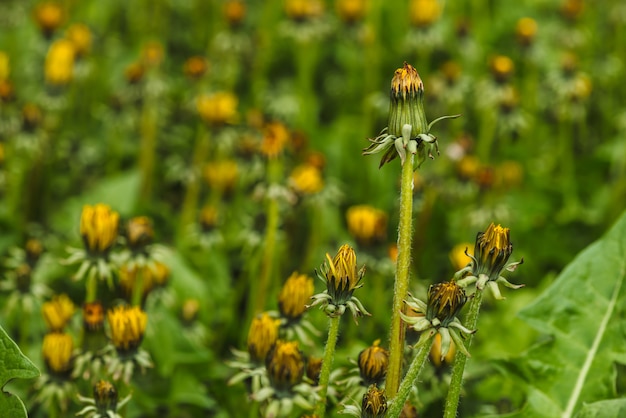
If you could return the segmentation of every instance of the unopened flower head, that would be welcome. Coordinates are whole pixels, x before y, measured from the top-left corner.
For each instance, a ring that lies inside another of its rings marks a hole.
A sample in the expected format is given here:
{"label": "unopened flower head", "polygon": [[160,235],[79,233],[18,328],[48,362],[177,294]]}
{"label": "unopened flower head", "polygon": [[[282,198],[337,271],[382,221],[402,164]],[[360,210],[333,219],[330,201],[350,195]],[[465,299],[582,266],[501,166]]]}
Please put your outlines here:
{"label": "unopened flower head", "polygon": [[115,243],[118,234],[119,214],[111,209],[108,205],[102,204],[97,204],[93,206],[89,205],[83,206],[80,223],[80,233],[87,251],[93,254],[107,254],[110,249]]}
{"label": "unopened flower head", "polygon": [[273,318],[267,313],[264,313],[254,318],[250,326],[247,341],[248,353],[250,354],[250,358],[253,362],[262,363],[270,350],[274,345],[278,339],[280,320]]}
{"label": "unopened flower head", "polygon": [[144,249],[147,245],[151,244],[154,238],[154,232],[151,220],[145,216],[139,216],[130,219],[126,226],[126,236],[129,247],[135,250],[139,250]]}
{"label": "unopened flower head", "polygon": [[294,272],[286,281],[281,290],[278,299],[278,304],[281,315],[291,321],[296,321],[303,315],[306,310],[306,306],[314,292],[314,288],[313,279],[306,275]]}
{"label": "unopened flower head", "polygon": [[510,57],[502,55],[498,55],[492,58],[490,65],[492,73],[496,81],[502,83],[508,80],[512,74],[514,70],[514,63]]}
{"label": "unopened flower head", "polygon": [[324,2],[320,0],[286,0],[285,5],[285,11],[288,17],[294,21],[301,22],[321,17],[324,11]]}
{"label": "unopened flower head", "polygon": [[478,233],[474,251],[474,262],[473,274],[476,276],[483,274],[487,275],[491,280],[496,280],[506,265],[509,258],[513,251],[513,246],[510,240],[510,229],[491,223],[487,229],[483,232]]}
{"label": "unopened flower head", "polygon": [[82,308],[83,324],[84,328],[89,331],[93,332],[102,330],[104,325],[104,309],[100,301],[94,301],[96,302],[85,303]]}
{"label": "unopened flower head", "polygon": [[389,352],[385,349],[379,346],[379,340],[376,340],[373,345],[361,351],[358,357],[358,364],[360,375],[364,384],[368,386],[373,384],[380,385],[384,382],[389,364]]}
{"label": "unopened flower head", "polygon": [[449,281],[430,286],[426,303],[410,295],[406,301],[406,305],[410,310],[411,315],[400,314],[404,322],[414,330],[420,333],[420,339],[415,346],[421,346],[427,343],[434,335],[439,334],[441,338],[441,356],[446,357],[453,341],[457,348],[469,357],[469,354],[464,345],[462,335],[472,334],[476,330],[470,330],[463,326],[457,316],[467,300],[464,289],[454,281]]}
{"label": "unopened flower head", "polygon": [[285,341],[279,340],[269,352],[266,361],[266,367],[269,379],[272,386],[277,392],[290,392],[290,389],[302,382],[305,370],[304,358],[302,352],[299,350],[297,341]]}
{"label": "unopened flower head", "polygon": [[[513,251],[513,246],[510,240],[510,229],[491,223],[484,232],[478,232],[473,255],[468,255],[471,259],[470,265],[455,274],[459,285],[464,287],[470,284],[476,284],[477,290],[482,290],[488,283],[496,299],[504,299],[500,293],[497,283],[501,283],[510,288],[517,289],[524,286],[511,284],[501,275],[504,270],[513,271],[523,263],[523,259],[517,262],[507,264],[509,258]],[[467,277],[461,278],[468,273]]]}
{"label": "unopened flower head", "polygon": [[117,408],[118,396],[117,390],[113,384],[109,382],[104,380],[100,380],[94,385],[93,392],[94,396],[95,404],[99,411],[103,414],[105,414],[109,411],[116,411]]}
{"label": "unopened flower head", "polygon": [[362,286],[361,280],[365,272],[365,266],[358,270],[356,254],[353,248],[345,243],[338,251],[333,259],[327,252],[326,257],[327,261],[320,268],[321,274],[318,273],[320,279],[324,281],[326,285],[326,290],[322,293],[313,296],[314,301],[311,306],[319,305],[330,317],[340,316],[345,312],[346,306],[350,309],[355,319],[362,314],[369,315],[359,300],[353,296],[354,290]]}
{"label": "unopened flower head", "polygon": [[387,401],[385,395],[384,390],[380,389],[375,385],[371,385],[366,393],[363,397],[362,403],[361,414],[361,418],[381,418],[385,417],[387,409]]}
{"label": "unopened flower head", "polygon": [[45,335],[43,341],[43,347],[42,352],[44,361],[48,369],[54,374],[63,375],[69,372],[72,367],[72,361],[73,341],[70,334],[61,332],[53,332]]}
{"label": "unopened flower head", "polygon": [[326,255],[328,263],[326,264],[327,268],[325,273],[328,292],[338,304],[344,303],[351,298],[353,292],[357,287],[361,279],[362,275],[357,269],[357,263],[356,254],[353,248],[346,244],[341,247],[333,259],[331,259],[329,254]]}
{"label": "unopened flower head", "polygon": [[126,354],[131,354],[137,351],[143,339],[147,323],[147,314],[138,307],[119,306],[108,311],[107,318],[110,328],[110,336],[113,344],[119,353]]}
{"label": "unopened flower head", "polygon": [[43,304],[42,308],[44,319],[50,331],[57,332],[61,332],[69,322],[71,319],[75,310],[75,306],[66,294],[62,294],[55,297],[50,301]]}
{"label": "unopened flower head", "polygon": [[316,357],[309,357],[307,363],[306,372],[306,376],[312,381],[314,385],[318,385],[322,366],[322,358]]}
{"label": "unopened flower head", "polygon": [[206,205],[201,208],[199,218],[199,222],[201,227],[204,232],[212,231],[218,224],[219,216],[218,208],[212,205]]}
{"label": "unopened flower head", "polygon": [[464,290],[454,281],[450,281],[431,285],[428,292],[428,300],[426,314],[426,319],[432,322],[435,318],[440,321],[441,325],[445,327],[455,318],[457,314],[463,307],[467,300]]}
{"label": "unopened flower head", "polygon": [[361,245],[369,245],[373,243],[379,242],[384,240],[387,234],[387,216],[386,212],[368,205],[359,205],[348,208],[346,215],[346,219],[349,232]]}
{"label": "unopened flower head", "polygon": [[407,152],[413,155],[418,155],[418,167],[427,157],[434,158],[433,151],[439,154],[437,138],[429,132],[432,126],[441,120],[460,116],[458,115],[440,117],[428,124],[423,105],[424,86],[419,75],[414,67],[405,62],[403,67],[396,70],[391,83],[390,102],[388,126],[374,139],[370,139],[371,145],[364,150],[363,154],[383,153],[380,166],[395,159],[398,154],[403,165],[406,158]]}

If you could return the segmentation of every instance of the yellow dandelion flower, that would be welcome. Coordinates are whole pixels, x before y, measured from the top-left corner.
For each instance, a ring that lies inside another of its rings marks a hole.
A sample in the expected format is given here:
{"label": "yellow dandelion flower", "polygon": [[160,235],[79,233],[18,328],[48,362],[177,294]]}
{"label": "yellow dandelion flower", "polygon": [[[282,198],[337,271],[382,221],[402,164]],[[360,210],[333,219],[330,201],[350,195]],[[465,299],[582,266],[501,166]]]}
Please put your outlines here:
{"label": "yellow dandelion flower", "polygon": [[286,281],[281,290],[278,297],[278,303],[279,309],[282,315],[290,320],[296,320],[300,318],[306,310],[306,306],[310,301],[310,299],[314,292],[314,288],[313,279],[306,275],[294,272]]}
{"label": "yellow dandelion flower", "polygon": [[110,334],[111,340],[116,349],[121,352],[130,352],[136,350],[141,343],[144,335],[147,323],[147,314],[138,307],[119,306],[107,312],[107,318],[110,328]]}
{"label": "yellow dandelion flower", "polygon": [[365,245],[384,240],[387,234],[387,221],[388,217],[385,212],[368,205],[359,205],[348,208],[346,215],[347,224],[349,233],[360,243]]}
{"label": "yellow dandelion flower", "polygon": [[255,362],[260,362],[264,361],[268,353],[277,341],[280,322],[280,320],[273,318],[267,313],[264,313],[254,318],[250,326],[247,342],[248,351],[250,355],[251,360]]}
{"label": "yellow dandelion flower", "polygon": [[263,139],[261,145],[261,153],[269,158],[275,158],[282,153],[283,150],[290,140],[290,134],[286,127],[282,123],[276,122],[271,122],[266,125],[264,129]]}
{"label": "yellow dandelion flower", "polygon": [[66,85],[73,79],[73,71],[75,56],[75,50],[74,45],[71,41],[64,39],[59,39],[51,44],[46,57],[44,73],[46,81],[47,82],[52,85]]}
{"label": "yellow dandelion flower", "polygon": [[302,194],[315,194],[322,190],[324,186],[324,182],[319,168],[311,164],[305,163],[294,168],[289,178],[290,183],[296,191]]}
{"label": "yellow dandelion flower", "polygon": [[66,38],[71,41],[74,47],[77,56],[84,56],[90,51],[92,43],[92,34],[88,26],[80,23],[76,23],[71,25],[66,32]]}
{"label": "yellow dandelion flower", "polygon": [[440,4],[437,0],[411,0],[409,15],[412,25],[419,27],[428,27],[438,20],[442,12]]}
{"label": "yellow dandelion flower", "polygon": [[385,379],[389,362],[389,352],[385,349],[379,346],[380,340],[376,340],[372,346],[368,347],[360,352],[358,358],[358,365],[361,377],[364,383],[368,386],[374,384],[381,385]]}
{"label": "yellow dandelion flower", "polygon": [[238,100],[236,96],[229,92],[219,92],[209,95],[204,94],[198,97],[196,101],[196,108],[198,113],[203,120],[209,124],[215,126],[219,126],[234,122],[237,116],[237,110]]}
{"label": "yellow dandelion flower", "polygon": [[45,364],[51,372],[58,374],[63,374],[69,372],[72,367],[72,361],[73,341],[70,334],[58,332],[54,332],[45,335],[43,341],[42,353]]}
{"label": "yellow dandelion flower", "polygon": [[108,205],[102,204],[97,204],[93,206],[89,205],[83,206],[80,223],[80,233],[86,248],[90,253],[106,254],[114,244],[118,234],[119,214],[111,209]]}
{"label": "yellow dandelion flower", "polygon": [[73,303],[66,294],[62,294],[54,297],[51,301],[43,303],[42,310],[45,321],[50,331],[55,332],[61,332],[70,321],[76,309]]}
{"label": "yellow dandelion flower", "polygon": [[305,372],[305,368],[304,357],[301,351],[299,350],[297,341],[284,341],[278,340],[267,356],[266,365],[268,376],[272,386],[278,391],[290,389],[301,382]]}

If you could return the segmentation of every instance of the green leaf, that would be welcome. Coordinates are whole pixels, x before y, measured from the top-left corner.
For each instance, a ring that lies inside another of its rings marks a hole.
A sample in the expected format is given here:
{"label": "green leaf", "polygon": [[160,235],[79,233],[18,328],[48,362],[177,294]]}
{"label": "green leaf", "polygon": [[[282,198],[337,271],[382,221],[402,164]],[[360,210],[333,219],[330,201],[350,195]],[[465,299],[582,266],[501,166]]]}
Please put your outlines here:
{"label": "green leaf", "polygon": [[[37,368],[27,357],[23,355],[16,343],[9,337],[0,325],[0,383],[3,387],[11,380],[16,378],[27,379],[31,379],[39,376],[40,374]],[[2,416],[9,416],[14,418],[27,417],[27,412],[25,406],[19,398],[3,390],[0,399],[0,411],[2,411]]]}
{"label": "green leaf", "polygon": [[622,417],[626,416],[626,397],[621,399],[607,400],[584,405],[579,413],[574,418],[592,418],[615,417]]}
{"label": "green leaf", "polygon": [[624,284],[626,273],[626,215],[623,215],[607,234],[584,250],[568,265],[551,286],[546,289],[535,301],[520,312],[520,317],[545,336],[544,340],[532,348],[522,357],[509,363],[507,368],[524,381],[527,391],[527,407],[538,416],[561,417],[568,418],[589,408],[583,404],[617,397],[615,363],[624,361],[625,355],[623,310],[626,305],[626,288]]}

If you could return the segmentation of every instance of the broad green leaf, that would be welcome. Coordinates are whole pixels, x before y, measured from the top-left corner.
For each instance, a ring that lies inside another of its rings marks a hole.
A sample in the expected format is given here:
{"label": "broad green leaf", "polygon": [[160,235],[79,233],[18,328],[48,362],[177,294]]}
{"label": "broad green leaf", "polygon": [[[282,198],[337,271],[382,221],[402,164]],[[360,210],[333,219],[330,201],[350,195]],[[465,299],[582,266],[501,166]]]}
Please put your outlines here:
{"label": "broad green leaf", "polygon": [[507,368],[523,380],[527,390],[527,405],[533,415],[570,418],[583,409],[584,404],[617,397],[615,362],[623,362],[625,353],[623,309],[626,304],[626,215],[624,215],[605,236],[585,249],[568,265],[551,286],[531,304],[520,312],[520,317],[545,336],[544,341],[530,349],[525,355],[510,363]]}
{"label": "broad green leaf", "polygon": [[626,416],[626,398],[601,401],[589,404],[585,404],[575,418],[592,418],[615,417],[622,417]]}
{"label": "broad green leaf", "polygon": [[[23,355],[16,343],[9,337],[0,325],[0,383],[3,388],[11,380],[16,378],[27,379],[31,379],[39,376],[39,370],[35,366],[27,357]],[[0,407],[1,415],[14,418],[27,417],[27,412],[25,406],[19,398],[2,390],[0,397]]]}

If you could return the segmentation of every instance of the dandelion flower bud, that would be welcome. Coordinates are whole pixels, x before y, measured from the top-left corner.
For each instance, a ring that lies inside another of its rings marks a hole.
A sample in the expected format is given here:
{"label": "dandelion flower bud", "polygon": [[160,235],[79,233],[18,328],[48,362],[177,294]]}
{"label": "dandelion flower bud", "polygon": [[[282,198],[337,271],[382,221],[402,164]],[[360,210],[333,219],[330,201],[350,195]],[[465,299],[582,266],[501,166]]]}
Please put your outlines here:
{"label": "dandelion flower bud", "polygon": [[384,390],[378,389],[376,385],[371,385],[364,397],[363,395],[361,417],[364,418],[381,418],[385,417],[387,409],[387,403]]}
{"label": "dandelion flower bud", "polygon": [[80,233],[86,248],[90,253],[101,254],[106,254],[114,244],[118,234],[119,214],[111,209],[108,205],[102,204],[97,204],[93,206],[89,205],[83,206],[80,223]]}
{"label": "dandelion flower bud", "polygon": [[48,2],[40,3],[36,8],[34,12],[34,17],[44,36],[49,38],[53,33],[62,23],[64,19],[64,13],[62,8],[57,2]]}
{"label": "dandelion flower bud", "polygon": [[201,118],[210,125],[215,126],[219,126],[234,122],[237,115],[237,108],[238,100],[236,96],[229,92],[218,92],[210,95],[202,95],[197,98],[196,103],[196,108]]}
{"label": "dandelion flower bud", "polygon": [[92,42],[92,36],[91,32],[87,26],[83,24],[78,23],[72,25],[67,29],[66,36],[67,39],[72,42],[77,56],[81,57],[87,54],[91,48]]}
{"label": "dandelion flower bud", "polygon": [[299,319],[306,310],[306,306],[314,292],[314,288],[313,279],[305,275],[294,272],[286,281],[281,290],[278,299],[278,304],[281,315],[291,321]]}
{"label": "dandelion flower bud", "polygon": [[538,28],[537,22],[533,19],[528,17],[523,18],[519,19],[516,25],[516,35],[519,42],[522,46],[528,46],[532,44],[536,35]]}
{"label": "dandelion flower bud", "polygon": [[74,305],[67,295],[64,294],[54,297],[52,301],[43,303],[42,310],[45,321],[50,331],[57,332],[61,332],[71,319],[75,309]]}
{"label": "dandelion flower bud", "polygon": [[111,340],[116,349],[120,352],[126,354],[136,352],[143,339],[147,323],[147,314],[138,307],[120,306],[108,311],[107,316],[111,334]]}
{"label": "dandelion flower bud", "polygon": [[466,302],[467,298],[463,289],[455,281],[450,281],[431,285],[428,292],[428,298],[426,314],[426,319],[430,321],[436,318],[440,321],[442,326],[446,327],[456,316]]}
{"label": "dandelion flower bud", "polygon": [[64,374],[70,371],[72,367],[72,359],[73,341],[71,336],[68,333],[55,332],[44,335],[42,352],[44,361],[50,372],[57,374]]}
{"label": "dandelion flower bud", "polygon": [[485,274],[491,280],[496,280],[504,269],[513,250],[513,246],[510,240],[510,230],[499,225],[495,226],[492,222],[485,232],[478,233],[475,246],[474,253],[475,262],[473,267],[473,275],[477,277],[481,274]]}
{"label": "dandelion flower bud", "polygon": [[406,62],[403,67],[396,70],[391,83],[391,101],[389,113],[389,117],[388,130],[389,134],[399,137],[402,136],[402,128],[407,124],[412,126],[410,138],[415,138],[420,134],[428,132],[428,126],[423,107],[423,97],[424,87],[421,79],[415,68]]}
{"label": "dandelion flower bud", "polygon": [[346,216],[348,230],[353,237],[362,245],[368,245],[385,239],[387,232],[387,214],[383,211],[367,205],[359,205],[350,207],[347,211]]}
{"label": "dandelion flower bud", "polygon": [[52,43],[48,51],[45,62],[45,67],[44,71],[46,82],[52,85],[66,85],[73,79],[73,71],[75,56],[75,51],[74,44],[70,41],[63,38]]}
{"label": "dandelion flower bud", "polygon": [[98,410],[99,411],[106,414],[107,411],[115,412],[117,410],[118,394],[116,389],[114,385],[109,382],[104,380],[99,380],[94,386],[93,390],[95,405]]}
{"label": "dandelion flower bud", "polygon": [[290,342],[279,340],[270,351],[267,357],[266,364],[267,371],[272,387],[278,391],[288,391],[301,382],[305,371],[304,357],[298,346],[298,342],[294,341]]}
{"label": "dandelion flower bud", "polygon": [[385,379],[389,362],[389,352],[385,349],[379,346],[380,340],[376,340],[373,345],[361,351],[358,357],[358,364],[361,378],[366,385],[381,385]]}
{"label": "dandelion flower bud", "polygon": [[98,331],[102,329],[104,325],[104,309],[100,301],[94,301],[96,302],[84,303],[82,310],[83,322],[83,326],[89,331]]}
{"label": "dandelion flower bud", "polygon": [[255,362],[263,362],[271,348],[273,347],[277,340],[280,321],[281,320],[272,318],[269,314],[263,312],[263,314],[254,318],[250,326],[247,342],[248,351],[250,355],[251,360]]}
{"label": "dandelion flower bud", "polygon": [[293,170],[289,178],[289,181],[293,188],[299,193],[308,195],[318,193],[324,186],[324,182],[319,168],[309,163],[305,163],[298,166]]}
{"label": "dandelion flower bud", "polygon": [[126,236],[129,247],[136,250],[141,249],[152,243],[154,236],[154,232],[151,220],[148,217],[142,216],[130,218],[126,226]]}

